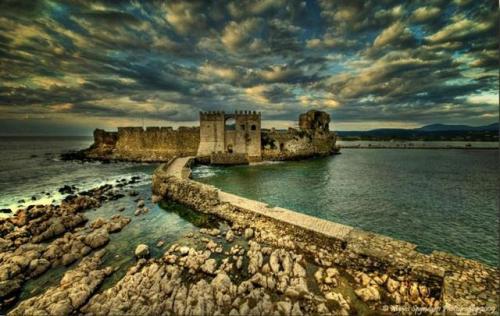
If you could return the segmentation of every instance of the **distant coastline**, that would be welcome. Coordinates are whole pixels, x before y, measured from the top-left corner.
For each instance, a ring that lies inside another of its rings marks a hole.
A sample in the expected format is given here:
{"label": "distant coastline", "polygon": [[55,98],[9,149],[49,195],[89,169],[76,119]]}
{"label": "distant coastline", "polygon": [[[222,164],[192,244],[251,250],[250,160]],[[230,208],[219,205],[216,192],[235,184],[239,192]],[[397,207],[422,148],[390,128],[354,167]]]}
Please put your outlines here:
{"label": "distant coastline", "polygon": [[498,123],[493,123],[488,125],[482,126],[454,125],[438,124],[427,125],[419,128],[411,129],[383,128],[364,131],[336,131],[338,140],[347,141],[368,141],[375,142],[379,141],[402,142],[465,142],[469,143],[474,142],[499,142],[499,127]]}
{"label": "distant coastline", "polygon": [[344,148],[355,149],[455,149],[478,150],[499,150],[499,145],[498,141],[473,141],[469,142],[465,141],[417,141],[395,140],[391,141],[385,140],[348,140],[338,139],[337,145],[340,149]]}

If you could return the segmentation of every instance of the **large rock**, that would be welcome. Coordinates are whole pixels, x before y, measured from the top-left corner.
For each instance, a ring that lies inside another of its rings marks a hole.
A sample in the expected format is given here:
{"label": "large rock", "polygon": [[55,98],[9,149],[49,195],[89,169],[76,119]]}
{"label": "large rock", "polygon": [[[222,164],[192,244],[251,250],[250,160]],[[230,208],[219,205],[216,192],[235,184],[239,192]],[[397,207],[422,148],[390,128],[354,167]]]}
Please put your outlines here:
{"label": "large rock", "polygon": [[108,232],[105,228],[101,228],[99,229],[94,231],[85,237],[84,242],[85,244],[94,249],[102,246],[108,243],[109,241],[109,236]]}
{"label": "large rock", "polygon": [[216,269],[217,269],[217,263],[215,259],[209,259],[205,261],[201,267],[201,270],[206,273],[209,274],[214,274]]}
{"label": "large rock", "polygon": [[248,240],[252,238],[254,234],[254,233],[253,229],[249,228],[246,228],[244,232],[244,238]]}
{"label": "large rock", "polygon": [[393,293],[399,289],[400,285],[401,284],[397,281],[392,279],[393,278],[388,278],[387,283],[387,288],[390,293]]}
{"label": "large rock", "polygon": [[141,244],[137,246],[135,250],[135,256],[138,258],[143,258],[149,256],[150,251],[148,246],[144,244]]}
{"label": "large rock", "polygon": [[379,301],[381,298],[379,291],[375,286],[369,286],[369,287],[358,289],[355,290],[355,294],[359,297],[365,302],[374,301]]}
{"label": "large rock", "polygon": [[89,299],[106,277],[112,273],[112,269],[108,267],[100,270],[98,268],[105,251],[98,251],[94,256],[84,258],[76,268],[65,273],[58,286],[52,287],[47,290],[42,294],[23,301],[8,313],[12,316],[31,315],[69,315],[77,312],[80,307]]}

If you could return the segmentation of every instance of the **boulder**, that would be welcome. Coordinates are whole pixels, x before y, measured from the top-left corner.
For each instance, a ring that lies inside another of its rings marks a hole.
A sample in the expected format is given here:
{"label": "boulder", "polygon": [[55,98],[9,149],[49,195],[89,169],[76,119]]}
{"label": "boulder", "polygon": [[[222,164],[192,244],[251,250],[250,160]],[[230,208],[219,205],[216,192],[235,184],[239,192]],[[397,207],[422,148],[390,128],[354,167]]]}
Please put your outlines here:
{"label": "boulder", "polygon": [[135,256],[138,258],[144,258],[148,256],[149,256],[150,251],[148,246],[144,244],[141,244],[137,246],[135,250]]}
{"label": "boulder", "polygon": [[228,242],[233,242],[235,237],[233,232],[231,229],[227,231],[225,238]]}
{"label": "boulder", "polygon": [[306,272],[305,268],[301,266],[298,262],[294,262],[293,269],[293,275],[297,277],[304,277],[306,276]]}
{"label": "boulder", "polygon": [[99,228],[101,229],[96,230],[89,234],[84,238],[84,243],[90,247],[94,249],[102,246],[108,243],[109,241],[109,235],[108,231],[104,228]]}
{"label": "boulder", "polygon": [[201,267],[201,270],[206,273],[209,274],[214,274],[217,267],[217,263],[215,259],[209,259],[205,261]]}
{"label": "boulder", "polygon": [[183,246],[179,248],[179,251],[182,256],[183,254],[183,256],[188,254],[190,249],[188,246]]}
{"label": "boulder", "polygon": [[46,271],[50,266],[51,265],[49,261],[43,258],[39,259],[35,259],[31,261],[29,267],[30,275],[34,277],[39,275]]}
{"label": "boulder", "polygon": [[374,301],[379,301],[381,298],[379,291],[375,286],[369,286],[369,287],[357,289],[355,290],[355,294],[362,300],[365,302]]}
{"label": "boulder", "polygon": [[107,221],[101,217],[100,217],[96,219],[89,225],[92,229],[97,229],[101,227],[107,223]]}
{"label": "boulder", "polygon": [[248,240],[252,238],[254,234],[254,233],[253,229],[249,228],[246,228],[244,232],[244,238]]}
{"label": "boulder", "polygon": [[399,289],[400,285],[401,284],[397,281],[391,278],[388,278],[387,281],[387,290],[391,293],[393,293]]}

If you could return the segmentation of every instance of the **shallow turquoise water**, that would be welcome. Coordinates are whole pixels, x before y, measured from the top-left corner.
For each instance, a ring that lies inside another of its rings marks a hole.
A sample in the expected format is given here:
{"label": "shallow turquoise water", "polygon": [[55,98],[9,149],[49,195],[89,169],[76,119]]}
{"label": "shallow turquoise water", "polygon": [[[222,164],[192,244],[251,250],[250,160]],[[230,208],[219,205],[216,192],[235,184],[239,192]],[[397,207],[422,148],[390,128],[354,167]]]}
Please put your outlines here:
{"label": "shallow turquoise water", "polygon": [[226,191],[330,220],[416,243],[421,251],[442,250],[495,265],[498,261],[498,197],[498,150],[455,150],[343,149],[341,155],[306,161],[264,164],[252,166],[215,167],[199,166],[192,173],[197,180],[214,185]]}
{"label": "shallow turquoise water", "polygon": [[[133,187],[145,201],[146,206],[151,210],[147,213],[139,216],[134,216],[136,197],[127,196],[115,201],[109,201],[96,209],[87,211],[83,214],[89,219],[89,223],[100,217],[107,219],[116,214],[120,214],[128,217],[133,220],[119,232],[110,234],[110,242],[105,246],[106,252],[102,266],[111,266],[118,270],[106,279],[99,292],[111,286],[124,276],[129,267],[136,263],[134,252],[137,245],[142,244],[149,245],[151,257],[160,257],[170,246],[190,233],[196,231],[198,227],[210,227],[218,224],[214,219],[176,203],[163,201],[158,204],[153,204],[150,199],[151,191],[151,183],[147,180],[145,184]],[[77,265],[79,260],[67,267],[61,266],[49,270],[39,277],[28,281],[24,286],[20,296],[21,300],[43,293],[46,289],[57,284],[67,270]],[[122,207],[126,207],[123,212],[117,212]],[[157,243],[163,240],[163,246]]]}

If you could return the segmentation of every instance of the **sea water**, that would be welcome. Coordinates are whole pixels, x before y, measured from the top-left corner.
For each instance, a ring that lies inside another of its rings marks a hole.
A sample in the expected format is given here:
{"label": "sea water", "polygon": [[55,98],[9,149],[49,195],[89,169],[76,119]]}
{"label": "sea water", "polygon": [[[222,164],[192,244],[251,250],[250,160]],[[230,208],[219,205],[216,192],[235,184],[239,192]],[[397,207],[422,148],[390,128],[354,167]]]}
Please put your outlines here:
{"label": "sea water", "polygon": [[[226,191],[337,222],[413,242],[423,251],[442,250],[495,265],[498,261],[498,174],[499,170],[498,150],[413,149],[409,150],[387,149],[343,149],[342,154],[326,158],[282,163],[264,163],[252,166],[218,167],[199,166],[194,169],[193,175],[197,180],[215,185]],[[151,195],[151,175],[158,164],[124,163],[84,163],[60,160],[60,154],[65,151],[86,148],[92,143],[92,138],[58,137],[2,137],[0,141],[0,208],[16,209],[31,204],[58,202],[63,196],[57,190],[64,185],[74,185],[81,191],[107,183],[115,183],[120,179],[140,176],[141,180],[135,187],[144,198]],[[197,213],[190,213],[188,209],[166,204],[151,206],[152,211],[140,221],[132,222],[127,230],[132,232],[122,240],[115,246],[143,242],[152,245],[161,239],[172,241],[200,224]],[[127,206],[126,215],[133,216],[134,202],[127,197],[107,204],[93,213],[87,211],[86,216],[90,218],[97,216],[110,217],[120,206]],[[127,254],[134,250],[126,248]]]}
{"label": "sea water", "polygon": [[218,167],[200,166],[194,169],[193,176],[199,181],[214,185],[228,192],[329,220],[415,243],[420,251],[441,250],[494,265],[498,262],[498,229],[499,155],[498,150],[414,149],[410,150],[392,149],[342,149],[342,154],[326,158],[282,163],[266,163],[248,166]]}

